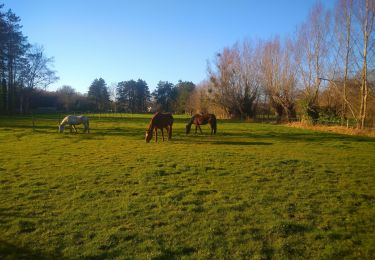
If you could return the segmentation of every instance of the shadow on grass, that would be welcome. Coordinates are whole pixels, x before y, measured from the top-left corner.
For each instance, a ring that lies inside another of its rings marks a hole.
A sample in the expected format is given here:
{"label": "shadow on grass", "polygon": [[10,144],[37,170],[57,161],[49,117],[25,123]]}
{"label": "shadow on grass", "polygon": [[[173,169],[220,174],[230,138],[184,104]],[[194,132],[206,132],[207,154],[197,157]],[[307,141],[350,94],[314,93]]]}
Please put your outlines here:
{"label": "shadow on grass", "polygon": [[282,237],[286,237],[291,236],[297,234],[303,234],[303,233],[312,231],[312,227],[304,224],[291,222],[282,222],[273,227],[273,232],[281,236]]}
{"label": "shadow on grass", "polygon": [[62,259],[62,257],[60,253],[47,254],[37,251],[32,250],[28,248],[15,245],[0,239],[0,259],[29,259],[33,260],[33,259],[37,260],[52,259]]}

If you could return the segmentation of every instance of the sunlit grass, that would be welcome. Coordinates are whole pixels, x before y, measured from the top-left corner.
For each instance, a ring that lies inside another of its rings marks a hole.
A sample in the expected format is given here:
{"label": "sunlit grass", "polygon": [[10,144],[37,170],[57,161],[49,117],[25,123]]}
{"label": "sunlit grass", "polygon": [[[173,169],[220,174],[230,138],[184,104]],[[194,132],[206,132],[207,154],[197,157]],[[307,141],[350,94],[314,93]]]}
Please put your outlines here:
{"label": "sunlit grass", "polygon": [[151,115],[91,116],[91,134],[57,134],[58,116],[34,117],[34,129],[30,117],[0,117],[0,235],[0,258],[137,258],[141,259],[154,258],[286,258],[373,258],[375,254],[375,169],[375,139],[317,132],[274,125],[219,121],[217,136],[210,136],[208,126],[203,127],[204,135],[184,135],[186,116],[175,116],[173,141],[145,144],[144,133]]}

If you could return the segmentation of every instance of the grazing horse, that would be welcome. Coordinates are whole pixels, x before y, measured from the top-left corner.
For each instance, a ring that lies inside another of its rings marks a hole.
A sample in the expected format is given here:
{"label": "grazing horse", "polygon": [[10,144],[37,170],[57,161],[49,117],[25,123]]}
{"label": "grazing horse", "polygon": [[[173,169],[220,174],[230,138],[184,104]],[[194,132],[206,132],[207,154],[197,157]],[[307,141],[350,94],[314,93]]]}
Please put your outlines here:
{"label": "grazing horse", "polygon": [[84,116],[81,115],[81,116],[68,115],[62,120],[59,126],[59,131],[60,133],[64,132],[65,125],[67,125],[67,123],[70,127],[70,131],[71,133],[73,128],[77,134],[77,132],[76,125],[83,124],[84,126],[84,132],[86,132],[86,130],[89,134],[89,121],[88,117]]}
{"label": "grazing horse", "polygon": [[216,116],[213,114],[195,114],[189,121],[187,125],[186,126],[186,134],[189,134],[191,129],[192,124],[195,124],[195,133],[197,133],[197,128],[199,128],[201,135],[202,133],[202,131],[200,125],[204,125],[209,123],[211,127],[211,135],[214,134],[216,134],[217,127],[217,123]]}
{"label": "grazing horse", "polygon": [[172,127],[174,119],[171,113],[163,113],[157,112],[152,118],[149,125],[148,129],[146,131],[145,139],[148,144],[152,138],[153,132],[154,129],[155,131],[155,140],[157,143],[157,129],[161,129],[163,141],[164,141],[164,133],[163,129],[166,128],[168,133],[168,139],[169,141],[172,137]]}

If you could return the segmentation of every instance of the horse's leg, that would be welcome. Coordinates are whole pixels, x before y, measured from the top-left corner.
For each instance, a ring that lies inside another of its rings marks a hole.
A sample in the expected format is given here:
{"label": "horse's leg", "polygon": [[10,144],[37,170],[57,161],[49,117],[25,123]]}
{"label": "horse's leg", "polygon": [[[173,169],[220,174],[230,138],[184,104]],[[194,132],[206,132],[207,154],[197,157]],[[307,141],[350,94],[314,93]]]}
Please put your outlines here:
{"label": "horse's leg", "polygon": [[172,138],[172,125],[169,126],[168,136],[168,140],[171,140]]}
{"label": "horse's leg", "polygon": [[158,136],[157,128],[155,128],[155,142],[157,142],[157,134]]}
{"label": "horse's leg", "polygon": [[201,134],[203,134],[201,128],[199,124],[198,127],[199,129]]}
{"label": "horse's leg", "polygon": [[195,126],[195,134],[197,134],[197,130],[198,126],[196,124]]}
{"label": "horse's leg", "polygon": [[77,133],[77,129],[76,129],[75,125],[72,125],[72,126],[75,131],[75,133]]}
{"label": "horse's leg", "polygon": [[161,130],[162,134],[162,139],[164,143],[164,131],[162,126]]}

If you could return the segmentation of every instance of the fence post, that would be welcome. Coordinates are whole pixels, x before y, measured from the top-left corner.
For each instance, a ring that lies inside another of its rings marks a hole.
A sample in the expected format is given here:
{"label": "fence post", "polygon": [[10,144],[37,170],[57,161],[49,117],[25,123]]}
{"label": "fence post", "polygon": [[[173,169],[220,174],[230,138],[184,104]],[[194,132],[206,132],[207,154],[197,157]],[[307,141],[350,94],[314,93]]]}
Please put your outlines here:
{"label": "fence post", "polygon": [[346,122],[346,127],[349,128],[349,119],[347,119]]}

